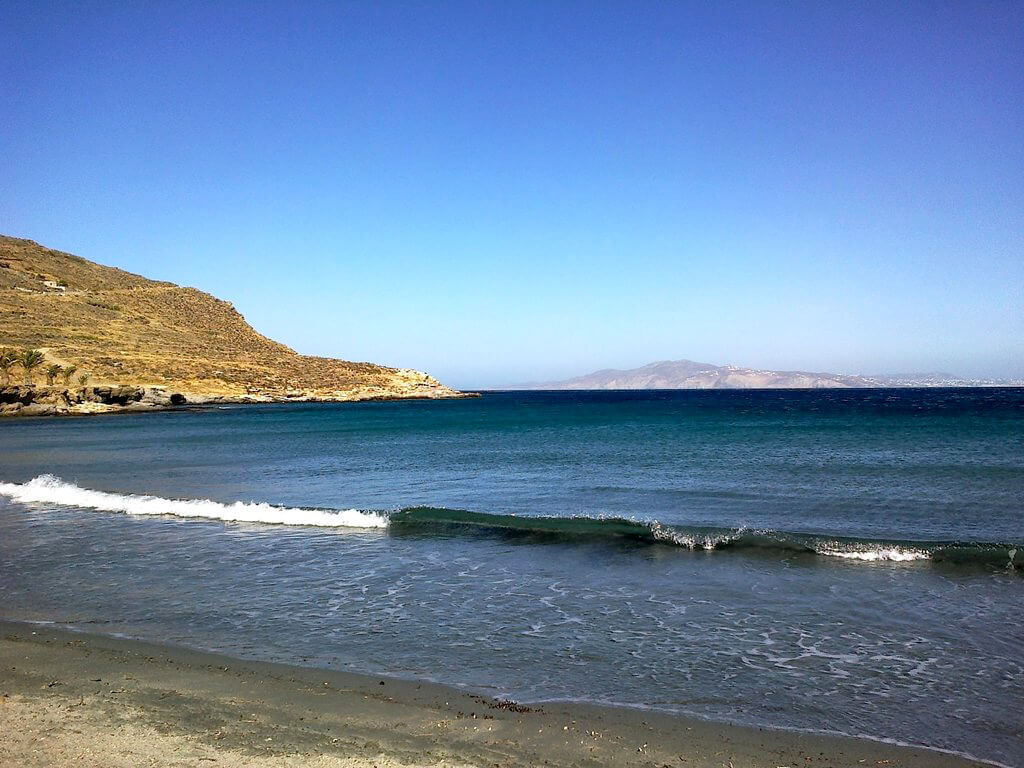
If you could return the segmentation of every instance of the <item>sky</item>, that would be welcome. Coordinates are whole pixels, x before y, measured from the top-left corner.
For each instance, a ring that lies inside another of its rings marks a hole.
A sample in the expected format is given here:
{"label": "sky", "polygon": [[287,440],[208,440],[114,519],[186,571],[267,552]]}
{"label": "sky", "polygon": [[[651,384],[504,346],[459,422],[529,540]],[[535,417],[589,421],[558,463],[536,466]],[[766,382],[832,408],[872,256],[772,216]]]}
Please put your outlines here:
{"label": "sky", "polygon": [[457,387],[496,387],[681,358],[765,368],[863,373],[947,371],[969,376],[1024,377],[1024,2],[559,2],[61,2],[6,0],[0,4],[0,231],[158,279],[194,286],[232,302],[257,330],[304,353],[419,368]]}

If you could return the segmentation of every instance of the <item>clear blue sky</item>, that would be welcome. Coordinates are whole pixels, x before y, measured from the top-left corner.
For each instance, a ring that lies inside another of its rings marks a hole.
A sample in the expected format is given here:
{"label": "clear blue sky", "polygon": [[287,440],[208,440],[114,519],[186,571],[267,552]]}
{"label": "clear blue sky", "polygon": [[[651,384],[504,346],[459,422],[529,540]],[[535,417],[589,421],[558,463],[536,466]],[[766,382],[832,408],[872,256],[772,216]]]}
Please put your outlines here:
{"label": "clear blue sky", "polygon": [[1024,2],[631,2],[94,3],[0,2],[0,230],[153,277],[196,286],[232,301],[257,329],[306,353],[422,368],[457,386],[492,386],[680,358],[765,367],[864,372],[948,370],[969,375],[1024,376]]}

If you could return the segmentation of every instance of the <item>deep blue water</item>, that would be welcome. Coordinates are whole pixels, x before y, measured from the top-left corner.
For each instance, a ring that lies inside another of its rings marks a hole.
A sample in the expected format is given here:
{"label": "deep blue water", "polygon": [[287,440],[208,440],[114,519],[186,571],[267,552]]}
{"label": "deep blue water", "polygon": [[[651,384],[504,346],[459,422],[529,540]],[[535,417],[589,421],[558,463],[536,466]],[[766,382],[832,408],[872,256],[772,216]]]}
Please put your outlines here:
{"label": "deep blue water", "polygon": [[264,658],[432,679],[526,700],[576,698],[689,712],[724,720],[867,735],[961,751],[1014,766],[1024,759],[1024,390],[912,390],[491,393],[480,399],[446,402],[276,405],[74,419],[0,421],[0,616],[57,622]]}

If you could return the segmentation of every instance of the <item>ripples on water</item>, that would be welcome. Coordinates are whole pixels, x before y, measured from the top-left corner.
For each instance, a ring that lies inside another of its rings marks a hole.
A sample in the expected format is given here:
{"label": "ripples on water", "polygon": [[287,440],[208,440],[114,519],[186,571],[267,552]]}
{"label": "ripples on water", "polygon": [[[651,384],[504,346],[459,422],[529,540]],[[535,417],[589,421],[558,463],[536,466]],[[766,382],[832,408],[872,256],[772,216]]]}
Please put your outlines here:
{"label": "ripples on water", "polygon": [[[5,616],[46,620],[264,658],[433,679],[525,700],[573,698],[648,706],[735,721],[866,734],[964,751],[1013,765],[1024,755],[1020,709],[1024,701],[1024,635],[1020,620],[1024,581],[1019,571],[990,563],[880,562],[824,558],[795,549],[694,551],[617,537],[508,536],[486,529],[318,529],[131,516],[0,495],[0,610]],[[1021,399],[914,404],[904,392],[890,413],[883,400],[853,403],[797,392],[797,402],[751,398],[690,400],[619,400],[570,394],[501,396],[476,402],[287,408],[0,425],[1,481],[22,484],[47,471],[87,489],[337,509],[390,510],[419,503],[501,514],[609,514],[678,526],[765,527],[808,535],[1016,543],[1024,539],[1019,503],[1024,475]]]}

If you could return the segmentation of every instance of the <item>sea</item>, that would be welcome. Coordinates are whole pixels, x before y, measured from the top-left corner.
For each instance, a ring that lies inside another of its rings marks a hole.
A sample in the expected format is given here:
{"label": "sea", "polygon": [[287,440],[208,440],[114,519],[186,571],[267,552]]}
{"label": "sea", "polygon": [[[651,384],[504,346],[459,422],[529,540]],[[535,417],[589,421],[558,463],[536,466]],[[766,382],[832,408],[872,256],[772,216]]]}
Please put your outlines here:
{"label": "sea", "polygon": [[59,419],[11,419],[0,423],[0,617],[224,652],[236,656],[440,682],[519,702],[582,701],[681,713],[716,721],[859,736],[948,750],[1005,766],[1024,766],[1024,388],[846,390],[491,392],[465,400],[248,405]]}

